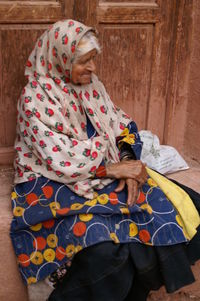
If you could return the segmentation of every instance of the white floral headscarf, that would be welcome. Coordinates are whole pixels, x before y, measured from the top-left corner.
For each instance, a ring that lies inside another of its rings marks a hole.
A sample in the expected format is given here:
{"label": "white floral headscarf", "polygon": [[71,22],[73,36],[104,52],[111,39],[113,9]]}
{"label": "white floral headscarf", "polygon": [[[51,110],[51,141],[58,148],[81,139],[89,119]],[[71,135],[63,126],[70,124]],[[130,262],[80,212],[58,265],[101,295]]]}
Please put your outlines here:
{"label": "white floral headscarf", "polygon": [[[92,29],[76,21],[70,20],[64,20],[56,23],[39,38],[35,47],[28,60],[25,73],[28,77],[28,83],[24,89],[18,102],[17,136],[15,146],[17,153],[15,164],[15,183],[25,182],[41,175],[65,184],[79,195],[92,198],[94,188],[101,188],[112,180],[106,179],[94,179],[93,177],[96,169],[104,158],[107,163],[119,161],[118,151],[115,139],[130,121],[129,117],[121,110],[116,108],[111,101],[103,85],[94,74],[92,78],[92,82],[87,85],[75,85],[70,82],[70,76],[77,45],[84,34]],[[86,113],[99,136],[88,139],[86,130]]]}

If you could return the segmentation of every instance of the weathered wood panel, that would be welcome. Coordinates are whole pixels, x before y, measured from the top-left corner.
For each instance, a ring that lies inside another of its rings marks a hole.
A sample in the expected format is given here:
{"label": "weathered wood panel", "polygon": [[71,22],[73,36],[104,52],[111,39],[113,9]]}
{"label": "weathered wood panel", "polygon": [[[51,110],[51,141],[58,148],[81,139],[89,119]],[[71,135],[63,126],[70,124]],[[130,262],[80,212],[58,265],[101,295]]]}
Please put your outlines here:
{"label": "weathered wood panel", "polygon": [[135,119],[141,128],[145,128],[147,126],[145,116],[147,115],[149,94],[151,67],[152,53],[153,31],[153,25],[136,25],[125,25],[121,26],[109,25],[100,27],[101,37],[101,44],[103,45],[103,49],[101,57],[101,64],[100,77],[103,81],[111,98],[118,105],[126,111],[131,116]]}
{"label": "weathered wood panel", "polygon": [[167,99],[168,91],[168,82],[171,77],[170,70],[171,63],[172,59],[171,55],[174,42],[173,35],[174,28],[175,22],[174,23],[175,15],[175,1],[160,1],[160,21],[155,26],[154,34],[153,53],[152,60],[151,81],[149,103],[149,107],[147,128],[160,137],[161,143],[164,141],[166,122],[166,112],[168,105]]}
{"label": "weathered wood panel", "polygon": [[139,5],[147,4],[147,5],[152,3],[156,3],[158,1],[154,0],[133,0],[135,1],[131,0],[101,0],[98,2],[103,3],[126,3],[126,4],[129,3],[135,3]]}
{"label": "weathered wood panel", "polygon": [[[26,80],[24,74],[25,65],[28,57],[31,52],[38,37],[39,37],[46,27],[46,26],[42,28],[38,26],[35,27],[31,26],[24,28],[20,26],[15,26],[15,28],[5,28],[0,30],[1,36],[1,40],[3,41],[2,56],[2,63],[1,67],[2,77],[2,98],[0,101],[1,111],[3,122],[4,127],[0,131],[0,142],[6,147],[13,145],[15,134],[16,105],[21,90],[25,84]],[[21,43],[17,43],[18,40]]]}
{"label": "weathered wood panel", "polygon": [[176,18],[174,22],[174,36],[173,38],[174,44],[172,48],[171,55],[172,61],[170,73],[171,77],[169,81],[169,86],[168,103],[166,116],[165,139],[166,142],[173,145],[179,149],[182,153],[183,151],[184,132],[186,128],[186,118],[188,102],[188,81],[190,69],[191,54],[192,40],[192,21],[191,17],[192,13],[192,8],[193,4],[192,1],[183,1],[176,3],[175,9],[176,13]]}
{"label": "weathered wood panel", "polygon": [[13,1],[1,1],[0,6],[0,22],[3,23],[39,23],[43,22],[45,23],[50,22],[54,22],[60,18],[64,17],[62,10],[62,3],[57,1]]}
{"label": "weathered wood panel", "polygon": [[15,137],[16,111],[16,104],[22,88],[25,83],[24,71],[26,61],[34,45],[37,38],[49,25],[46,24],[53,23],[62,18],[73,18],[73,0],[69,0],[31,1],[22,0],[20,1],[0,1],[0,84],[0,139],[0,164],[11,164],[14,153],[13,149],[13,145]]}
{"label": "weathered wood panel", "polygon": [[190,26],[190,32],[193,33],[192,38],[192,45],[190,50],[191,52],[191,61],[189,79],[188,94],[188,98],[187,115],[185,124],[186,124],[184,135],[184,152],[186,156],[190,158],[194,161],[200,164],[200,83],[199,85],[200,77],[200,38],[199,40],[200,32],[200,2],[197,0],[194,3],[192,17],[193,15],[193,31],[192,31]]}

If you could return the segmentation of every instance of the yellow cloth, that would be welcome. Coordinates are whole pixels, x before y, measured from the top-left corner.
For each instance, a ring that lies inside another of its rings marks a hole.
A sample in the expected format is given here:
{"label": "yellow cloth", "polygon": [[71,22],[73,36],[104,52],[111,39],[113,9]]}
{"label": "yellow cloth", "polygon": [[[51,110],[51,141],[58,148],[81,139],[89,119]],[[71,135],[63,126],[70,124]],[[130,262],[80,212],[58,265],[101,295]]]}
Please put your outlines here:
{"label": "yellow cloth", "polygon": [[197,231],[196,230],[200,223],[200,217],[191,199],[187,193],[182,189],[174,183],[158,173],[146,167],[147,172],[150,177],[154,180],[164,193],[171,202],[176,209],[179,215],[179,222],[180,222],[183,229],[184,233],[189,240],[193,238]]}

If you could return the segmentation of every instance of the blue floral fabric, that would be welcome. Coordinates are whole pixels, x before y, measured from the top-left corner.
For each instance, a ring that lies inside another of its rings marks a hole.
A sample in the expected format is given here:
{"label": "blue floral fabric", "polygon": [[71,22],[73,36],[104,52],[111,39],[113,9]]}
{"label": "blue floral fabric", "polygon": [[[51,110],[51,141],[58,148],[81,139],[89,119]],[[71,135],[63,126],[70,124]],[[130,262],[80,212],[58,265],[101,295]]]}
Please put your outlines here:
{"label": "blue floral fabric", "polygon": [[[105,241],[112,241],[115,243],[122,243],[137,242],[154,246],[161,246],[177,244],[187,241],[181,226],[180,218],[177,212],[165,195],[153,180],[150,177],[145,184],[139,189],[137,201],[134,206],[128,207],[126,203],[127,197],[127,188],[118,193],[114,191],[118,184],[117,180],[100,190],[96,191],[93,199],[89,200],[79,196],[73,192],[65,185],[42,176],[29,182],[21,183],[16,185],[12,193],[13,219],[11,226],[11,236],[13,244],[18,260],[20,271],[25,282],[29,284],[34,283],[45,278],[59,267],[68,262],[70,262],[75,254],[84,248]],[[120,147],[120,143],[130,143],[137,159],[139,159],[142,146],[135,124],[132,121],[123,132],[123,135],[116,140]],[[90,137],[96,133],[88,120],[88,136]]]}

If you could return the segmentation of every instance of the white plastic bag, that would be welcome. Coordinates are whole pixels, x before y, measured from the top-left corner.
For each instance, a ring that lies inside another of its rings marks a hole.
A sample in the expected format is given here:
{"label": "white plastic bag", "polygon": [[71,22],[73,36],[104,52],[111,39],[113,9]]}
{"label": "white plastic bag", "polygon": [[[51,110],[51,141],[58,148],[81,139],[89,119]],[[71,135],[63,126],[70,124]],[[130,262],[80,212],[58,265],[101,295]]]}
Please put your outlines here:
{"label": "white plastic bag", "polygon": [[147,164],[147,166],[163,174],[173,173],[174,172],[182,170],[188,169],[189,167],[185,161],[174,147],[169,146],[165,145],[160,145],[158,137],[149,131],[147,131],[143,130],[139,132],[140,137],[143,142],[143,147],[141,157],[141,161]]}

